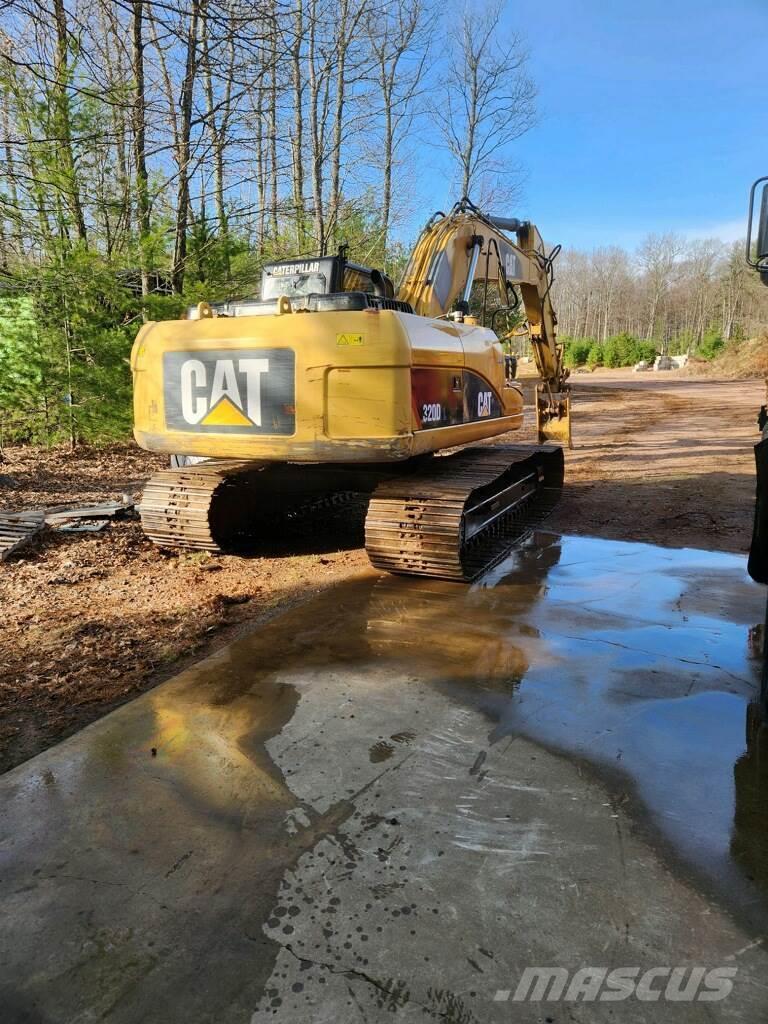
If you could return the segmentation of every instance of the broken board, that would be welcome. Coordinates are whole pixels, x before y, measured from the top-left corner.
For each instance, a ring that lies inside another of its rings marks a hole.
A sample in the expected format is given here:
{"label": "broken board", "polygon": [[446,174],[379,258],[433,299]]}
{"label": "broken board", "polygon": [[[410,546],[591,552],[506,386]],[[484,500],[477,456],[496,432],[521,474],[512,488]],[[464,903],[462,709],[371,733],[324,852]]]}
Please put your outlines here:
{"label": "broken board", "polygon": [[72,508],[61,510],[46,510],[45,515],[45,522],[50,526],[56,527],[79,520],[105,520],[126,518],[133,514],[135,505],[132,501],[111,502],[90,506]]}

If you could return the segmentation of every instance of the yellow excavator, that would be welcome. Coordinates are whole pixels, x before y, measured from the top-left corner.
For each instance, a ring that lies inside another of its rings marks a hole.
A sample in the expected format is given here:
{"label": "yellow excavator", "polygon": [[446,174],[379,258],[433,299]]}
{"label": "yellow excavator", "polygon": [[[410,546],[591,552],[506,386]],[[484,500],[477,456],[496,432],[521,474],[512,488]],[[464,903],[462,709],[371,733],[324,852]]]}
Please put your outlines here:
{"label": "yellow excavator", "polygon": [[[392,572],[460,580],[474,579],[508,550],[510,539],[546,513],[557,499],[563,483],[563,444],[571,444],[570,395],[551,299],[555,250],[547,253],[536,227],[526,221],[486,216],[465,197],[447,214],[438,211],[427,223],[411,255],[398,290],[384,273],[350,262],[344,254],[266,264],[259,298],[216,304],[201,303],[183,320],[146,323],[132,347],[135,438],[144,449],[173,455],[172,466],[149,480],[139,506],[144,530],[157,545],[219,551],[249,548],[286,513],[311,514],[345,495],[370,495],[365,525],[366,549],[374,566]],[[476,444],[522,427],[524,394],[516,376],[516,361],[492,328],[497,319],[516,311],[521,299],[538,376],[536,410],[539,445]]]}

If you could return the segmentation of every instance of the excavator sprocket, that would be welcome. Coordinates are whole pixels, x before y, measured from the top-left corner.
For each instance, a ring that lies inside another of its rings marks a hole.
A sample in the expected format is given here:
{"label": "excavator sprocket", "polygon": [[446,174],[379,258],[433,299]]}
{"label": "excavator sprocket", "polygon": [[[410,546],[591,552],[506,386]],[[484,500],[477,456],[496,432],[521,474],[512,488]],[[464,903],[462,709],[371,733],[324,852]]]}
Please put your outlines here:
{"label": "excavator sprocket", "polygon": [[512,543],[543,519],[559,500],[564,476],[563,451],[559,446],[545,445],[540,447],[499,445],[468,448],[455,454],[435,457],[425,470],[382,482],[373,493],[366,518],[366,549],[373,566],[388,572],[469,582],[504,557]]}

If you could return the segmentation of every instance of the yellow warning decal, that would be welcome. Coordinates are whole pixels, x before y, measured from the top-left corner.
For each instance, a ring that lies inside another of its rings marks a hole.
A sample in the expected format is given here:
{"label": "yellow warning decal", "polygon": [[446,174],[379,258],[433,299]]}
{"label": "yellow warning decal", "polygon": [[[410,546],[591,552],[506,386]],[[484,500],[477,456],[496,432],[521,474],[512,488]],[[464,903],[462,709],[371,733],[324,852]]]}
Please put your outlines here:
{"label": "yellow warning decal", "polygon": [[364,335],[359,333],[339,333],[337,336],[337,346],[359,346],[364,344]]}
{"label": "yellow warning decal", "polygon": [[201,421],[202,425],[211,426],[242,426],[249,427],[254,425],[243,413],[227,396],[223,396],[220,400]]}

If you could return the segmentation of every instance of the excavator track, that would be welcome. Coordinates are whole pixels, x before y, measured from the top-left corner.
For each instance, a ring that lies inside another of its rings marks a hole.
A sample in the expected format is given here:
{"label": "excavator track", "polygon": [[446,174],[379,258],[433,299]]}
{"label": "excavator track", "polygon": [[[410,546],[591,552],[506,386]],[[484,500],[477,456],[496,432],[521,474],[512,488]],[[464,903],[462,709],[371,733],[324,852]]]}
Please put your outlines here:
{"label": "excavator track", "polygon": [[238,531],[246,528],[245,515],[251,502],[242,503],[243,497],[250,498],[256,489],[255,478],[268,464],[262,463],[222,460],[178,469],[163,470],[151,478],[145,487],[139,508],[143,530],[152,541],[161,547],[216,551],[227,550]]}
{"label": "excavator track", "polygon": [[499,445],[469,448],[455,454],[436,457],[425,470],[382,482],[373,493],[366,520],[366,549],[373,566],[387,572],[469,582],[504,557],[512,543],[543,519],[559,500],[564,475],[562,448],[552,445],[536,447]]}
{"label": "excavator track", "polygon": [[511,545],[549,513],[559,498],[563,480],[563,452],[559,446],[495,446],[468,448],[454,454],[439,456],[396,476],[365,484],[359,478],[355,490],[341,486],[353,482],[343,474],[331,480],[330,467],[314,466],[314,478],[308,468],[230,459],[161,471],[148,481],[139,507],[144,533],[160,547],[227,552],[251,549],[258,538],[292,523],[316,522],[347,503],[362,500],[361,490],[373,490],[365,520],[365,548],[374,567],[390,572],[462,581],[473,580],[505,555]]}
{"label": "excavator track", "polygon": [[213,460],[191,466],[160,471],[146,483],[139,507],[143,530],[149,539],[162,548],[182,548],[228,553],[254,550],[260,539],[306,532],[308,526],[315,529],[333,521],[340,510],[361,502],[361,494],[349,487],[348,473],[334,475],[322,466],[311,467],[251,461]]}

